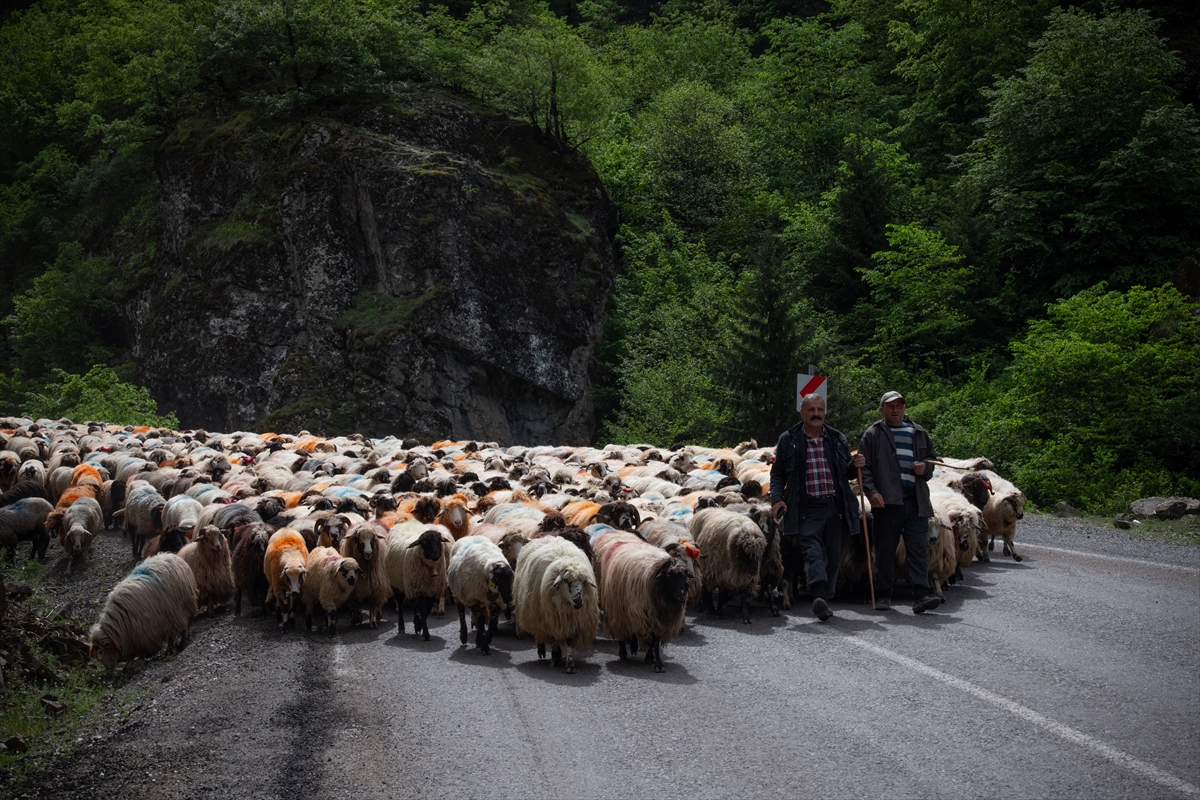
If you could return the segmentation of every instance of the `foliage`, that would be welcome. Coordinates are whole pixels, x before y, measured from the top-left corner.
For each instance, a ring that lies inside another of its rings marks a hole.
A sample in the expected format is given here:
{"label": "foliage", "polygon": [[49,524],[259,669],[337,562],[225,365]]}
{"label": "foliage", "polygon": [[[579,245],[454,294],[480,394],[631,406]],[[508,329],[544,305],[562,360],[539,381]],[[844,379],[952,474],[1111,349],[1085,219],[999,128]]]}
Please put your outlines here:
{"label": "foliage", "polygon": [[1200,420],[1193,409],[1200,392],[1200,306],[1168,285],[1154,290],[1136,286],[1121,294],[1099,284],[1049,308],[1048,318],[1034,322],[1025,338],[1013,344],[1014,362],[997,381],[988,381],[983,370],[977,371],[969,384],[938,402],[915,407],[914,418],[930,420],[931,432],[942,451],[959,456],[987,455],[1037,503],[1045,506],[1063,499],[1079,507],[1117,511],[1139,496],[1195,492],[1200,486]]}
{"label": "foliage", "polygon": [[98,421],[121,425],[144,425],[177,429],[181,425],[173,412],[161,417],[158,413],[157,404],[151,397],[147,389],[121,381],[114,369],[99,363],[84,375],[69,374],[60,369],[53,370],[56,383],[47,384],[42,390],[29,393],[22,413],[31,418],[66,418],[76,421]]}

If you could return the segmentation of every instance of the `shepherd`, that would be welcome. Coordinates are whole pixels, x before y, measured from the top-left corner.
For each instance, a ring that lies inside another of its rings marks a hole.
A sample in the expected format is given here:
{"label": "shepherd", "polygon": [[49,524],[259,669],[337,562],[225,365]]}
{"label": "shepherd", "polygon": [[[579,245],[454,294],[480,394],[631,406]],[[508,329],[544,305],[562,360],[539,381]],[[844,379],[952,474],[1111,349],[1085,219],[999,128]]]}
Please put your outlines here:
{"label": "shepherd", "polygon": [[814,392],[801,398],[801,421],[780,436],[776,448],[776,459],[771,468],[770,492],[773,516],[783,519],[784,538],[781,542],[785,552],[799,551],[808,588],[813,597],[812,612],[823,623],[834,615],[828,604],[835,596],[844,534],[859,534],[860,505],[848,483],[865,463],[863,455],[851,455],[848,440],[842,433],[826,425],[826,400]]}

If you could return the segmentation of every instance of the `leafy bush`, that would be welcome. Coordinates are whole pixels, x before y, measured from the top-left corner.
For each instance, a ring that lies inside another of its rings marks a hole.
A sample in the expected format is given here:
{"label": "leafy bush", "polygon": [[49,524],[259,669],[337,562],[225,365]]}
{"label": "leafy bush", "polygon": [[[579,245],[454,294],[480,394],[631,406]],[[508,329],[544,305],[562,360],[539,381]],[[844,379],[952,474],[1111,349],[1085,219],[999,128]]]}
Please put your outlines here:
{"label": "leafy bush", "polygon": [[113,369],[103,364],[94,366],[85,376],[69,374],[59,368],[53,371],[58,382],[28,394],[23,414],[32,418],[66,418],[76,421],[100,421],[120,425],[144,425],[176,429],[180,427],[179,419],[172,412],[164,416],[159,416],[157,405],[146,388],[122,382]]}

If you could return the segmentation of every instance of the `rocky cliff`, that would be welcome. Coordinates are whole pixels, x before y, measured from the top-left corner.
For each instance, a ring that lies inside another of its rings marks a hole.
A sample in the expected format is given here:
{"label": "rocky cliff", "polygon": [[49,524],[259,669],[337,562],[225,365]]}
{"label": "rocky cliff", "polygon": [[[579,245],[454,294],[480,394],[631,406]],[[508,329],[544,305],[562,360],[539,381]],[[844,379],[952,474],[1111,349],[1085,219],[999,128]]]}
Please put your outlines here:
{"label": "rocky cliff", "polygon": [[532,128],[462,98],[416,90],[335,115],[272,122],[245,111],[223,119],[199,118],[182,122],[159,152],[155,167],[161,187],[162,254],[160,274],[130,307],[139,375],[163,408],[175,410],[185,425],[223,430],[247,428],[471,438],[509,443],[587,443],[595,428],[590,372],[613,277],[615,212],[590,165],[578,154],[554,150]]}

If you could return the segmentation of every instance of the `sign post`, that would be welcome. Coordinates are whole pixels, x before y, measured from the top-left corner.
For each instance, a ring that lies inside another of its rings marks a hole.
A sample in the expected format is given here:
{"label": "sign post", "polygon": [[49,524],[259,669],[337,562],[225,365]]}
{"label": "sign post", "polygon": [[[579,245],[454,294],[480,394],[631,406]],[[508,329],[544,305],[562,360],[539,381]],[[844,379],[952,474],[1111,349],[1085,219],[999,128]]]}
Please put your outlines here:
{"label": "sign post", "polygon": [[803,397],[809,394],[815,393],[828,400],[828,385],[826,377],[813,374],[801,373],[797,375],[797,411],[800,410],[801,402]]}

